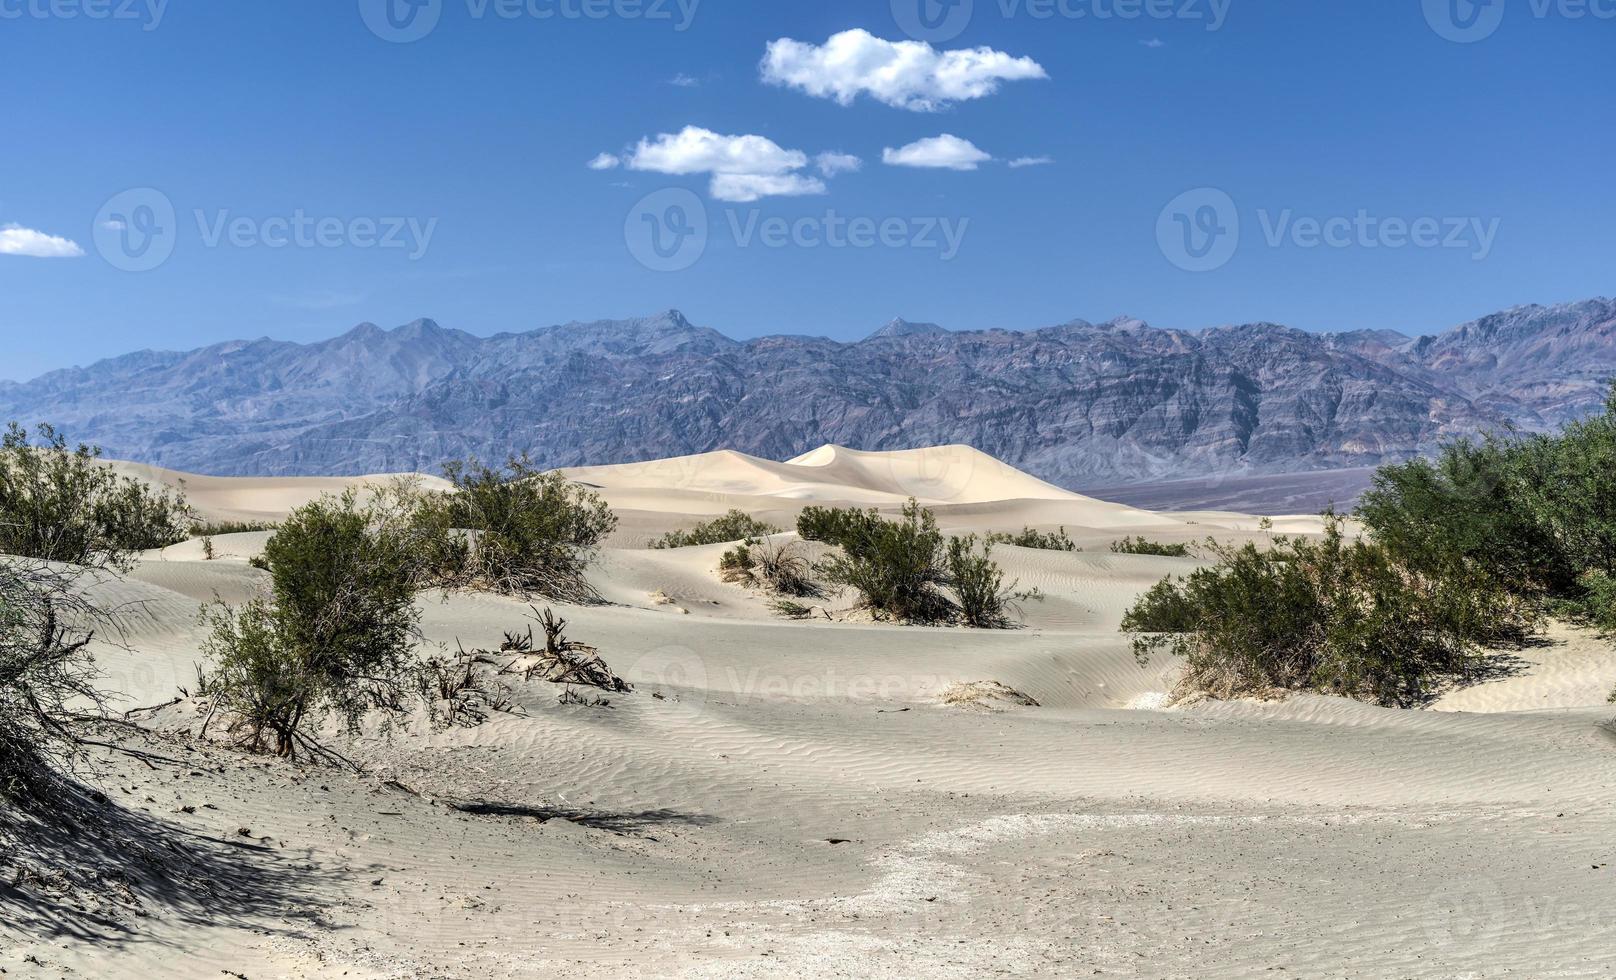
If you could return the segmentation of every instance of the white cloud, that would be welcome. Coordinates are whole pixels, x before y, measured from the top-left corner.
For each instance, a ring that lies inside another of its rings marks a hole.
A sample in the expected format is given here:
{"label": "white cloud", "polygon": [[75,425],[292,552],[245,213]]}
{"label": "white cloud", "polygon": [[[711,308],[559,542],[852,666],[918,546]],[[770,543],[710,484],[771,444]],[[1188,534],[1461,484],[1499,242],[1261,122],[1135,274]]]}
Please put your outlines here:
{"label": "white cloud", "polygon": [[82,248],[72,241],[65,238],[50,235],[15,224],[0,225],[0,255],[8,255],[45,258],[63,258],[80,257],[85,254]]}
{"label": "white cloud", "polygon": [[683,73],[679,73],[669,80],[669,84],[677,87],[688,88],[698,87],[701,84],[699,80],[689,75]]}
{"label": "white cloud", "polygon": [[826,193],[823,181],[801,173],[809,164],[809,157],[803,151],[785,149],[767,138],[754,135],[723,135],[692,125],[677,134],[661,134],[653,139],[642,139],[623,161],[629,169],[675,175],[712,174],[711,192],[714,199],[745,203],[767,196],[795,196]]}
{"label": "white cloud", "polygon": [[716,200],[739,203],[752,203],[764,197],[777,196],[798,196],[823,194],[827,192],[826,185],[819,179],[793,173],[774,175],[760,174],[756,175],[719,173],[712,176],[711,193]]}
{"label": "white cloud", "polygon": [[1165,42],[1158,38],[1152,38],[1147,40],[1143,40],[1139,42],[1143,46],[1154,49],[1165,47]]}
{"label": "white cloud", "polygon": [[1051,165],[1056,162],[1051,156],[1037,156],[1035,157],[1021,157],[1009,161],[1008,166],[1013,169],[1018,169],[1027,167]]}
{"label": "white cloud", "polygon": [[885,148],[882,161],[888,165],[922,168],[937,168],[961,171],[975,171],[980,164],[993,160],[991,155],[981,150],[969,141],[949,134],[944,134],[936,137],[920,140],[899,149]]}
{"label": "white cloud", "polygon": [[939,111],[954,102],[981,98],[995,93],[1004,81],[1048,78],[1046,70],[1031,58],[1018,58],[987,47],[940,51],[921,41],[887,41],[858,28],[833,35],[821,46],[784,38],[769,43],[761,68],[765,82],[801,90],[811,96],[833,99],[845,106],[864,93],[890,106],[916,111]]}
{"label": "white cloud", "polygon": [[857,172],[862,168],[863,162],[860,158],[854,155],[836,152],[826,152],[818,155],[815,160],[815,164],[821,173],[827,177],[834,177],[842,173]]}
{"label": "white cloud", "polygon": [[604,171],[614,169],[621,165],[621,160],[615,155],[608,153],[601,153],[590,161],[588,164],[589,169],[597,171]]}
{"label": "white cloud", "polygon": [[801,169],[807,165],[807,156],[800,151],[786,150],[767,138],[754,135],[728,136],[690,125],[677,134],[662,134],[653,139],[642,139],[626,160],[631,169],[679,175],[699,173],[777,174]]}

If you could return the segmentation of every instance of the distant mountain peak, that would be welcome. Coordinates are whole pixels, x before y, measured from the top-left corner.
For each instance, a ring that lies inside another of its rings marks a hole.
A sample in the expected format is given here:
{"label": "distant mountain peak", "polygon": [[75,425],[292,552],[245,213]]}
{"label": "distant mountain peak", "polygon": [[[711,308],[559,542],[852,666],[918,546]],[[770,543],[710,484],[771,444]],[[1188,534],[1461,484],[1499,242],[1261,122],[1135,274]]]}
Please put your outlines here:
{"label": "distant mountain peak", "polygon": [[946,328],[934,323],[911,322],[901,318],[896,318],[869,336],[869,340],[898,338],[922,335],[944,334],[949,332]]}

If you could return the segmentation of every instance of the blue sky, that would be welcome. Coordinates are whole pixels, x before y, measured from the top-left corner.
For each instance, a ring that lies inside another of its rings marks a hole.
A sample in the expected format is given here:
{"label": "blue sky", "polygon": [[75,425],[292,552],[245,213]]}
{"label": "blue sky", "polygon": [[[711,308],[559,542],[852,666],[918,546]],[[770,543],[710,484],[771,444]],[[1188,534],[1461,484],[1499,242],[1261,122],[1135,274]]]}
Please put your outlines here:
{"label": "blue sky", "polygon": [[[1317,331],[1377,327],[1424,333],[1518,303],[1576,300],[1616,292],[1615,100],[1616,0],[1500,0],[1472,12],[1467,1],[1151,0],[976,0],[920,49],[914,0],[792,3],[718,0],[536,0],[501,10],[500,0],[423,0],[436,23],[415,42],[394,44],[374,0],[284,0],[275,4],[123,0],[0,0],[0,57],[11,80],[0,160],[0,377],[15,379],[124,352],[265,335],[307,342],[369,320],[390,327],[424,315],[479,335],[675,308],[735,337],[794,332],[855,339],[896,315],[958,328],[1024,328],[1125,314],[1184,329],[1266,319]],[[671,216],[700,233],[686,252],[660,259],[643,238]],[[158,250],[131,254],[156,215],[153,199],[174,208]],[[820,168],[823,153],[858,157],[857,171]]]}

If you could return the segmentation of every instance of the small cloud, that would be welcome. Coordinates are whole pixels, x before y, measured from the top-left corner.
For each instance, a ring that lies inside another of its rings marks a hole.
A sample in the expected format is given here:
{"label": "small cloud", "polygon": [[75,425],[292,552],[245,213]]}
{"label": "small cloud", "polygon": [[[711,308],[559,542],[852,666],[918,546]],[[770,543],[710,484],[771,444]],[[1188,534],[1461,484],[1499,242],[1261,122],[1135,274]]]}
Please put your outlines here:
{"label": "small cloud", "polygon": [[622,162],[617,156],[607,153],[601,153],[590,161],[588,164],[589,169],[597,171],[605,171],[614,169],[620,166]]}
{"label": "small cloud", "polygon": [[667,83],[676,87],[687,88],[699,87],[701,83],[697,78],[681,73],[674,76]]}
{"label": "small cloud", "polygon": [[50,235],[15,224],[0,225],[0,255],[9,255],[42,258],[65,258],[80,257],[85,254],[82,248],[69,239]]}
{"label": "small cloud", "polygon": [[966,140],[947,133],[939,136],[921,140],[898,149],[886,148],[883,153],[883,161],[886,165],[920,168],[949,169],[959,171],[975,171],[981,163],[992,161],[993,157]]}
{"label": "small cloud", "polygon": [[630,170],[676,175],[710,174],[712,196],[718,200],[747,203],[769,196],[801,196],[827,193],[822,180],[801,173],[810,165],[807,153],[782,147],[767,138],[756,135],[725,135],[690,125],[677,134],[664,134],[642,140],[620,162]]}
{"label": "small cloud", "polygon": [[1143,40],[1138,43],[1148,48],[1157,49],[1165,47],[1165,42],[1158,38],[1153,37],[1147,40]]}
{"label": "small cloud", "polygon": [[1013,169],[1018,169],[1028,167],[1052,165],[1055,161],[1053,157],[1047,156],[1038,156],[1034,157],[1022,157],[1014,159],[1008,162],[1008,166]]}
{"label": "small cloud", "polygon": [[828,178],[833,178],[843,173],[857,172],[862,168],[863,162],[860,158],[854,155],[836,152],[826,152],[818,155],[814,161],[821,174]]}
{"label": "small cloud", "polygon": [[1031,58],[1019,58],[987,47],[941,51],[922,41],[887,41],[859,28],[832,35],[822,46],[784,38],[769,43],[760,69],[763,81],[850,106],[861,93],[892,107],[925,112],[941,111],[954,103],[993,95],[1005,81],[1049,78],[1044,68]]}
{"label": "small cloud", "polygon": [[737,203],[752,203],[764,197],[779,196],[802,196],[823,194],[827,192],[826,185],[819,179],[793,173],[779,174],[733,174],[720,173],[712,175],[711,194],[715,200]]}

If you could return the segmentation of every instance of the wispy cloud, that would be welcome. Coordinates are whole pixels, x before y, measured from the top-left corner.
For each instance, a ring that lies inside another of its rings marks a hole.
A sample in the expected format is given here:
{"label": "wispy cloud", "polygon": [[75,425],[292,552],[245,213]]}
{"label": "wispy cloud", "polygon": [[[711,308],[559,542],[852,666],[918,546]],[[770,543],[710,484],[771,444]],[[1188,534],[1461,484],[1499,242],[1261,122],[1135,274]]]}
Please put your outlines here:
{"label": "wispy cloud", "polygon": [[815,97],[832,99],[847,107],[862,93],[893,107],[917,111],[939,111],[958,101],[977,99],[994,94],[1005,81],[1048,78],[1045,69],[1031,58],[1019,58],[986,47],[940,51],[921,41],[887,41],[859,28],[833,35],[822,46],[784,38],[769,43],[761,68],[762,78],[768,83],[796,89]]}
{"label": "wispy cloud", "polygon": [[1042,156],[1022,157],[1013,159],[1008,162],[1008,166],[1013,169],[1017,169],[1029,167],[1051,165],[1055,163],[1054,157],[1047,156]]}
{"label": "wispy cloud", "polygon": [[601,153],[591,160],[587,165],[589,169],[597,171],[605,171],[615,169],[621,165],[621,159],[615,155],[608,153]]}
{"label": "wispy cloud", "polygon": [[816,166],[825,177],[834,177],[840,174],[859,171],[863,167],[863,162],[858,156],[836,152],[826,152],[818,155],[815,160]]}
{"label": "wispy cloud", "polygon": [[939,136],[920,140],[898,149],[888,148],[884,150],[883,161],[886,165],[919,168],[947,169],[959,171],[976,171],[980,164],[991,161],[993,157],[975,146],[969,141],[950,134],[944,134]]}
{"label": "wispy cloud", "polygon": [[699,87],[701,84],[700,80],[687,74],[679,73],[669,80],[668,84],[676,87],[687,88]]}
{"label": "wispy cloud", "polygon": [[1166,42],[1158,38],[1153,38],[1138,42],[1143,46],[1153,49],[1158,49],[1166,46]]}
{"label": "wispy cloud", "polygon": [[0,226],[0,255],[6,255],[43,258],[67,258],[80,257],[85,254],[82,248],[74,242],[62,237],[54,236],[13,223]]}

